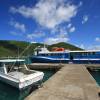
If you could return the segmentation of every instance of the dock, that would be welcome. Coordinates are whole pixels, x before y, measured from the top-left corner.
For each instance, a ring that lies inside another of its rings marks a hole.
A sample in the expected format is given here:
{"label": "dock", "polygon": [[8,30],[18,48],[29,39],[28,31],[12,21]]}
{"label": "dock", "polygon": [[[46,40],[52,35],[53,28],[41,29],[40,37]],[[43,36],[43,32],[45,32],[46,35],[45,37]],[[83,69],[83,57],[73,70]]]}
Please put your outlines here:
{"label": "dock", "polygon": [[85,65],[88,69],[93,70],[100,70],[100,64],[89,64]]}
{"label": "dock", "polygon": [[65,66],[63,65],[65,64],[59,63],[60,64],[54,63],[31,63],[33,64],[29,64],[28,67],[31,69],[59,69]]}
{"label": "dock", "polygon": [[32,92],[25,100],[100,100],[98,91],[100,90],[98,85],[97,85],[95,80],[94,79],[90,74],[86,68],[86,66],[82,64],[65,64],[67,65],[63,65],[65,66],[63,67],[47,81],[44,83],[42,88],[37,89],[37,90]]}

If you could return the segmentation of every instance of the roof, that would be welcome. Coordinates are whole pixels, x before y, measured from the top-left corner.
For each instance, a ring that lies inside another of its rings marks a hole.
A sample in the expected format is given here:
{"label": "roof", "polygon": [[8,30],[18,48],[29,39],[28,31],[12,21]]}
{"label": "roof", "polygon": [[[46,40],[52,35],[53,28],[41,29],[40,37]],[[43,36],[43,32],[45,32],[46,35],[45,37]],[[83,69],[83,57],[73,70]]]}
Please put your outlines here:
{"label": "roof", "polygon": [[24,62],[26,60],[22,59],[2,59],[4,60],[0,60],[0,62]]}
{"label": "roof", "polygon": [[69,51],[72,52],[100,52],[100,50],[81,50],[79,51]]}

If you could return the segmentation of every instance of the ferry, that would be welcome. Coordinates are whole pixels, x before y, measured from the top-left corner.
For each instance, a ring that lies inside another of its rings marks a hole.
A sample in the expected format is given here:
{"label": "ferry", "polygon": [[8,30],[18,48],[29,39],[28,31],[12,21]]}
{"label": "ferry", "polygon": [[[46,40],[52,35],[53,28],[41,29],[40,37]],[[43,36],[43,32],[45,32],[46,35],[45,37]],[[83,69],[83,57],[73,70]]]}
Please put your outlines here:
{"label": "ferry", "polygon": [[84,50],[74,51],[66,50],[63,48],[57,48],[57,47],[55,48],[51,51],[50,51],[45,47],[41,48],[39,47],[35,49],[35,54],[30,57],[30,58],[33,64],[34,63],[69,63],[84,64],[92,63],[96,64],[100,64],[100,50]]}
{"label": "ferry", "polygon": [[29,86],[32,85],[34,85],[39,82],[42,81],[44,74],[43,72],[32,70],[28,69],[26,65],[25,64],[25,60],[21,59],[3,59],[5,60],[0,60],[0,81],[2,81],[15,87],[19,89],[20,90],[24,89]]}

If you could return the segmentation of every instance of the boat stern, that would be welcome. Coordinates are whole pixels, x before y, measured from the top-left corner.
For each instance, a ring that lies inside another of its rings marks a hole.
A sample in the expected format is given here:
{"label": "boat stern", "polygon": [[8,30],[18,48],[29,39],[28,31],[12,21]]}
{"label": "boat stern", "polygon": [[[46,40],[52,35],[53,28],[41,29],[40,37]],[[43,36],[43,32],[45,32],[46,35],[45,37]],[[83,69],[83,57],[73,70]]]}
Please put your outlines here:
{"label": "boat stern", "polygon": [[34,74],[28,75],[28,77],[22,78],[20,79],[19,86],[19,90],[21,90],[31,85],[36,85],[34,84],[41,83],[38,85],[41,85],[44,75],[44,73],[42,72],[37,72]]}

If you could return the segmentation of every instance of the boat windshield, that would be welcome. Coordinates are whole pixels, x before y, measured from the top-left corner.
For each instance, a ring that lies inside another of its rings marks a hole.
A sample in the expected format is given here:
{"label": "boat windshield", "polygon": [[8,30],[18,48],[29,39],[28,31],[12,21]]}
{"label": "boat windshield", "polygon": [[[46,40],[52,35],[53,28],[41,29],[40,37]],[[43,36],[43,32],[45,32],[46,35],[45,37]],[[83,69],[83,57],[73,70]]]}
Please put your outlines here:
{"label": "boat windshield", "polygon": [[[16,62],[18,61],[14,62],[6,62],[5,65],[8,66],[18,66],[19,68],[19,66],[24,64],[24,62],[18,62],[20,61]],[[2,63],[1,64],[2,66]]]}
{"label": "boat windshield", "polygon": [[4,64],[1,62],[0,63],[0,67],[3,67]]}
{"label": "boat windshield", "polygon": [[1,68],[2,64],[0,61],[0,66]]}
{"label": "boat windshield", "polygon": [[7,73],[10,72],[19,70],[18,71],[21,69],[25,69],[25,65],[23,61],[17,61],[15,62],[6,62],[5,64],[7,71]]}
{"label": "boat windshield", "polygon": [[15,64],[15,66],[19,66],[24,64],[24,62],[15,62],[14,66]]}

